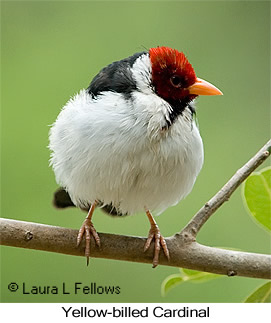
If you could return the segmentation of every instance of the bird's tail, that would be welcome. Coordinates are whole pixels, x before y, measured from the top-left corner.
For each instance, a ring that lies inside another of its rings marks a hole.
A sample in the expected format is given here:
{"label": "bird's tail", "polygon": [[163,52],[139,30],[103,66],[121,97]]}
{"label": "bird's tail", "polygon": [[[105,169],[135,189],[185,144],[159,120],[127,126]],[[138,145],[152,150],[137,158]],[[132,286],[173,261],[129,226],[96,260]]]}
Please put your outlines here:
{"label": "bird's tail", "polygon": [[[56,208],[61,209],[63,209],[69,207],[75,207],[75,205],[72,201],[69,194],[64,188],[61,187],[55,191],[53,198],[53,204]],[[118,211],[114,206],[110,205],[103,205],[103,203],[99,202],[98,201],[98,206],[106,213],[112,216],[124,216],[127,214],[123,214]],[[87,211],[89,210],[90,206],[86,208],[82,208],[82,210]]]}
{"label": "bird's tail", "polygon": [[72,201],[68,193],[65,189],[61,188],[60,188],[56,190],[53,197],[53,205],[57,208],[61,209],[69,207],[75,207],[75,205]]}

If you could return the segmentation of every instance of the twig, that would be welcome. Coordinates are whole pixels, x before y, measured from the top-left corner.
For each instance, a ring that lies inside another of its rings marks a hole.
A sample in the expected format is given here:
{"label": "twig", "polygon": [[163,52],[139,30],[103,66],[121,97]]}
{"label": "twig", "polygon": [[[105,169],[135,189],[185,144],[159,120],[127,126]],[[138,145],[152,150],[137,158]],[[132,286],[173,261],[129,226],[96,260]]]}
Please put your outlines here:
{"label": "twig", "polygon": [[[225,275],[232,276],[236,275],[249,277],[271,279],[271,256],[259,254],[233,251],[209,247],[201,245],[196,242],[188,243],[180,235],[165,239],[171,254],[170,262],[161,252],[159,264],[164,265],[188,268],[196,270],[205,271]],[[76,244],[78,230],[64,228],[20,221],[1,219],[0,224],[1,244],[9,246],[32,249],[47,251],[77,256],[84,256],[85,239],[77,249]],[[95,257],[128,261],[146,263],[152,263],[153,259],[153,244],[148,251],[144,253],[143,250],[146,240],[145,238],[99,233],[101,241],[101,248],[97,247],[93,239],[91,242],[91,257]]]}
{"label": "twig", "polygon": [[181,232],[181,234],[186,234],[187,239],[189,236],[191,240],[195,240],[198,233],[202,227],[210,217],[224,202],[229,200],[229,199],[232,194],[249,175],[269,157],[271,149],[271,140],[269,140],[245,165],[238,170],[226,184],[222,187],[220,191],[213,196],[194,216],[191,220]]}
{"label": "twig", "polygon": [[[199,211],[182,231],[165,240],[170,251],[170,261],[161,253],[159,264],[164,265],[186,268],[231,276],[241,276],[258,278],[271,279],[271,256],[267,255],[234,251],[204,246],[195,241],[196,235],[207,220],[231,195],[244,179],[266,159],[270,155],[271,147],[271,139],[251,160],[236,172],[236,173],[220,191],[208,202]],[[76,243],[78,231],[70,229],[39,224],[25,222],[6,219],[0,219],[0,233],[2,245],[47,251],[79,256],[84,256],[85,245],[85,241],[77,248]],[[153,246],[145,253],[142,251],[147,239],[139,237],[132,237],[109,234],[99,233],[101,241],[101,248],[97,247],[93,239],[90,252],[92,257],[104,258],[145,263],[152,263],[153,257]]]}

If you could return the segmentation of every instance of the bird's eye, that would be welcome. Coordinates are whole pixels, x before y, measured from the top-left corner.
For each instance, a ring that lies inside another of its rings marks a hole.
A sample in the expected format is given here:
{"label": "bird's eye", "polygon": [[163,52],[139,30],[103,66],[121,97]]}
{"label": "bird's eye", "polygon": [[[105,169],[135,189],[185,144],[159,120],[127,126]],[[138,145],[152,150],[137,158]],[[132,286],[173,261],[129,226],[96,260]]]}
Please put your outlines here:
{"label": "bird's eye", "polygon": [[173,75],[170,79],[170,81],[173,86],[178,88],[182,86],[182,81],[180,77],[176,75]]}

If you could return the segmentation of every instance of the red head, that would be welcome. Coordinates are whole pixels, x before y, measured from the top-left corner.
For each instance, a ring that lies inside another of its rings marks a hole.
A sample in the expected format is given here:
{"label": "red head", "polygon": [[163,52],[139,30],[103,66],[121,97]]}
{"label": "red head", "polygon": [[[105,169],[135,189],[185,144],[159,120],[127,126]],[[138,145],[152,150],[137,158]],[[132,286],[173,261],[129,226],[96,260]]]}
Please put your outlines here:
{"label": "red head", "polygon": [[198,95],[202,94],[205,95],[220,95],[223,93],[209,83],[198,78],[197,78],[193,68],[183,53],[168,47],[159,47],[155,48],[151,48],[149,52],[152,68],[152,81],[157,94],[166,100],[181,100],[183,99],[190,100],[194,99]]}

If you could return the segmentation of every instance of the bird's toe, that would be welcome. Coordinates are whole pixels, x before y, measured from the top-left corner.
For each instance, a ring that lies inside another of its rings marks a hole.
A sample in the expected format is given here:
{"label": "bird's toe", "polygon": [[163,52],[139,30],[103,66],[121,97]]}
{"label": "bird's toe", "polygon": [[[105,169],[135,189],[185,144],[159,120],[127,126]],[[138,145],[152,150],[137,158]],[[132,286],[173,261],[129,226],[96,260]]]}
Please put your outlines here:
{"label": "bird's toe", "polygon": [[153,264],[153,268],[157,267],[157,266],[159,263],[159,256],[161,248],[161,246],[165,254],[169,261],[169,250],[168,250],[166,242],[164,238],[161,234],[159,229],[158,226],[152,226],[149,232],[149,233],[148,237],[144,246],[144,252],[149,249],[149,248],[151,244],[152,240],[154,240],[154,251]]}
{"label": "bird's toe", "polygon": [[89,263],[90,251],[91,241],[91,237],[92,235],[98,247],[100,247],[100,238],[93,224],[90,219],[86,218],[81,227],[79,230],[79,232],[77,238],[77,247],[80,244],[85,234],[85,255],[87,259],[87,266]]}

